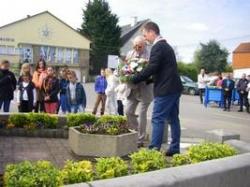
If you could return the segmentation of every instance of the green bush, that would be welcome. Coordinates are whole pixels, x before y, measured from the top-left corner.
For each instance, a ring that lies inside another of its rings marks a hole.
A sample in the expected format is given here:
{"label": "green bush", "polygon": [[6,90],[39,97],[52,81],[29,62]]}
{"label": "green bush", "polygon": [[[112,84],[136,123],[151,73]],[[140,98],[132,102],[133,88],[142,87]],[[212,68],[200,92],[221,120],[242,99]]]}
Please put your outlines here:
{"label": "green bush", "polygon": [[149,171],[151,171],[164,168],[167,166],[166,159],[164,154],[156,150],[142,149],[137,152],[130,155],[133,173],[141,173]]}
{"label": "green bush", "polygon": [[22,128],[26,125],[29,125],[31,122],[27,114],[11,114],[8,120],[8,123],[12,124],[16,127],[18,128]]}
{"label": "green bush", "polygon": [[121,158],[117,157],[112,157],[110,158],[99,158],[95,160],[97,160],[96,169],[97,178],[100,179],[105,179],[117,177],[124,176],[128,174],[128,167],[127,165]]}
{"label": "green bush", "polygon": [[189,155],[187,154],[175,154],[172,159],[171,162],[171,166],[176,167],[174,166],[179,166],[184,165],[191,164],[192,161],[191,160]]}
{"label": "green bush", "polygon": [[204,143],[197,145],[190,146],[190,147],[186,153],[174,155],[171,161],[171,165],[174,166],[178,166],[205,161],[210,160],[222,158],[229,156],[233,156],[233,155],[237,154],[237,151],[232,147],[230,145],[218,143],[204,142]]}
{"label": "green bush", "polygon": [[90,161],[81,161],[79,162],[67,161],[62,171],[61,170],[62,178],[63,182],[64,180],[64,184],[71,184],[85,182],[92,181],[93,179],[93,170],[92,165]]}
{"label": "green bush", "polygon": [[57,116],[53,116],[45,113],[30,113],[29,112],[28,117],[32,123],[36,124],[37,127],[44,128],[50,128],[52,129],[56,128],[56,127],[58,123],[58,118]]}
{"label": "green bush", "polygon": [[39,161],[33,164],[29,161],[25,161],[18,164],[11,164],[6,166],[4,177],[4,185],[7,187],[35,187],[33,186],[42,187],[57,187],[62,185],[62,182],[60,173],[50,162],[46,161]]}
{"label": "green bush", "polygon": [[225,144],[217,143],[213,143],[205,142],[203,143],[198,145],[194,145],[189,148],[187,153],[190,157],[192,161],[192,163],[195,163],[209,160],[221,158],[235,155],[237,152],[234,148],[229,145]]}
{"label": "green bush", "polygon": [[78,126],[86,123],[90,124],[94,124],[97,120],[97,117],[94,115],[87,113],[80,113],[78,114],[68,114],[67,117],[67,123],[68,127]]}
{"label": "green bush", "polygon": [[196,65],[193,63],[189,64],[191,63],[187,64],[182,62],[178,62],[177,65],[179,74],[182,75],[190,77],[192,80],[197,81],[197,77],[198,73]]}

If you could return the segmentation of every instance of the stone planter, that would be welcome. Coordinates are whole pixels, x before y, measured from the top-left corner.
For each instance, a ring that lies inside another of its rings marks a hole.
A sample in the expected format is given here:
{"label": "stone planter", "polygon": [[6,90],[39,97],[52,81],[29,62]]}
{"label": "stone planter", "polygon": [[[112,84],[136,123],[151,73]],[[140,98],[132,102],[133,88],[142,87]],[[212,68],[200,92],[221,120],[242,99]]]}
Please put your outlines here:
{"label": "stone planter", "polygon": [[129,133],[120,135],[110,135],[88,134],[84,134],[80,132],[76,129],[78,127],[71,127],[69,130],[69,144],[72,150],[76,155],[83,156],[109,157],[112,156],[124,156],[136,151],[137,149],[137,132],[133,131]]}

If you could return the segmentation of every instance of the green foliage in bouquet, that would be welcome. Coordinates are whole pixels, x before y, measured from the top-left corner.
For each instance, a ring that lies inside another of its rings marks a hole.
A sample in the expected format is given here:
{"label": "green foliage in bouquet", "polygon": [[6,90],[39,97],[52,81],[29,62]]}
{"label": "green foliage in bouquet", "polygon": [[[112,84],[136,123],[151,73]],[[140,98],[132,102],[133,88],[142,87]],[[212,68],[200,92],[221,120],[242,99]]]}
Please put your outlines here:
{"label": "green foliage in bouquet", "polygon": [[117,157],[112,157],[108,158],[99,158],[95,160],[97,160],[96,169],[97,178],[100,179],[105,179],[117,177],[124,176],[128,174],[128,166],[121,158]]}
{"label": "green foliage in bouquet", "polygon": [[92,165],[90,161],[82,161],[78,162],[70,161],[68,160],[65,165],[62,171],[61,170],[62,178],[64,184],[71,184],[85,182],[92,181],[93,179],[93,169]]}
{"label": "green foliage in bouquet", "polygon": [[131,160],[131,164],[133,172],[134,173],[144,173],[144,172],[156,170],[165,168],[167,165],[166,159],[164,154],[156,150],[142,149],[137,152],[130,155]]}
{"label": "green foliage in bouquet", "polygon": [[9,125],[10,124],[14,124],[13,125],[18,128],[23,128],[25,125],[29,125],[31,122],[27,114],[11,114],[8,120]]}
{"label": "green foliage in bouquet", "polygon": [[58,123],[58,118],[57,116],[53,116],[45,113],[30,113],[29,112],[28,117],[33,124],[36,124],[37,127],[44,128],[48,128],[55,129]]}
{"label": "green foliage in bouquet", "polygon": [[29,161],[25,161],[18,164],[11,164],[6,166],[4,177],[4,185],[7,187],[32,187],[36,186],[47,187],[57,187],[62,185],[61,175],[60,174],[59,170],[54,167],[50,162],[46,161],[39,161],[33,164]]}
{"label": "green foliage in bouquet", "polygon": [[77,114],[68,114],[67,117],[67,123],[68,127],[78,126],[86,123],[90,124],[94,124],[97,120],[97,117],[94,115],[87,113],[79,113]]}

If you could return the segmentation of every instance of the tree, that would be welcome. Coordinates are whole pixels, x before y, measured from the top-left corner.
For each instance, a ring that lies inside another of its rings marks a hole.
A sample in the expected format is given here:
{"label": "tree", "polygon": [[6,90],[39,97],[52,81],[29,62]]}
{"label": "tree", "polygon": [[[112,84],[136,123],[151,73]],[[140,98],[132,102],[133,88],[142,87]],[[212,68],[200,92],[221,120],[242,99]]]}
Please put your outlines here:
{"label": "tree", "polygon": [[177,65],[178,67],[178,71],[180,75],[184,75],[190,77],[192,80],[197,81],[197,76],[198,72],[196,67],[195,64],[191,63],[187,64],[182,62],[178,62]]}
{"label": "tree", "polygon": [[107,67],[107,57],[110,53],[110,55],[119,55],[120,51],[121,43],[120,35],[121,37],[121,29],[118,25],[118,17],[114,14],[112,14],[108,3],[104,0],[94,0],[88,2],[85,10],[83,10],[83,22],[80,31],[83,35],[87,35],[92,41],[90,55],[90,74],[99,74],[101,68]]}
{"label": "tree", "polygon": [[215,40],[211,40],[206,44],[201,43],[201,48],[196,51],[194,55],[194,62],[198,69],[204,68],[209,72],[224,72],[227,65],[227,58],[229,54],[227,50],[227,49],[221,47],[219,43]]}

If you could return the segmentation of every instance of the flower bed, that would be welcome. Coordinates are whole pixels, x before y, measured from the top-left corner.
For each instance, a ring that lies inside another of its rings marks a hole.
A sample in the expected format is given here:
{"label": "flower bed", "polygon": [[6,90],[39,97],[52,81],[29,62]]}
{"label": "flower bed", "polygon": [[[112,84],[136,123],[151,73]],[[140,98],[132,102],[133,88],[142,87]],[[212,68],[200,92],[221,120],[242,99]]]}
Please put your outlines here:
{"label": "flower bed", "polygon": [[[167,159],[163,153],[153,150],[142,149],[139,151],[130,155],[131,161],[125,161],[118,157],[104,158],[96,159],[96,164],[94,164],[89,161],[81,161],[79,162],[67,161],[64,167],[60,170],[56,168],[50,163],[45,161],[40,161],[35,163],[25,162],[17,164],[11,164],[7,166],[4,176],[4,183],[6,187],[23,186],[48,186],[55,187],[64,184],[71,184],[83,182],[87,182],[99,179],[105,179],[123,176],[138,173],[142,173],[179,165],[203,161],[235,155],[236,153],[235,149],[226,144],[204,143],[200,145],[191,146],[187,153],[185,153],[185,160],[191,160],[191,162],[181,161],[177,157],[181,155],[173,156],[172,160]],[[51,181],[49,185],[47,181]],[[220,150],[219,154],[216,153]]]}

